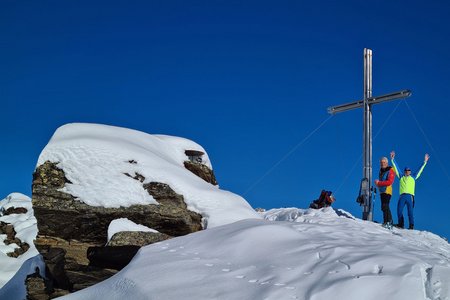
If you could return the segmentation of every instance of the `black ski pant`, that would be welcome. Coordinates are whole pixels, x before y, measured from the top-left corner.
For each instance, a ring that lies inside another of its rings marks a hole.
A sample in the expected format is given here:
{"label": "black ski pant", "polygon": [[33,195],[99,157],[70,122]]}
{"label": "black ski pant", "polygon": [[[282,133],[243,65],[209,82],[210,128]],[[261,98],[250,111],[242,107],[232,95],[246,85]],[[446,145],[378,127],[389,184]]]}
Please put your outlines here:
{"label": "black ski pant", "polygon": [[389,202],[390,204],[391,195],[386,193],[382,193],[380,194],[381,200],[381,209],[383,213],[383,223],[391,222],[392,224],[392,215],[390,209]]}

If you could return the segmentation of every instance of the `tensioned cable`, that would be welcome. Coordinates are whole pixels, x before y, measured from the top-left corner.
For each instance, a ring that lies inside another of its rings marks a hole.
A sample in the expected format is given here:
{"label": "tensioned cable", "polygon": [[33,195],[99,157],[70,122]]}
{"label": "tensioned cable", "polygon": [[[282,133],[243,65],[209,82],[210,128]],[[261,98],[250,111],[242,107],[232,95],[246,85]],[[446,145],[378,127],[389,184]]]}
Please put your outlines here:
{"label": "tensioned cable", "polygon": [[302,140],[298,143],[277,162],[262,176],[251,185],[243,194],[244,196],[255,187],[266,177],[286,159],[302,145],[316,132],[326,123],[334,116],[332,115],[331,115],[326,119],[316,128],[310,133]]}
{"label": "tensioned cable", "polygon": [[[342,181],[334,193],[336,194],[340,190],[347,180],[349,176],[350,176],[356,166],[361,159],[363,155],[362,152],[361,154],[355,162],[350,170],[343,179]],[[374,140],[375,140],[387,124],[393,115],[396,111],[400,104],[400,102],[399,101],[394,109],[386,119],[379,130],[378,130],[373,139]]]}
{"label": "tensioned cable", "polygon": [[426,142],[433,152],[442,170],[447,177],[450,182],[450,177],[446,170],[445,169],[437,153],[437,152],[431,144],[425,132],[419,123],[418,120],[415,115],[408,103],[406,103],[408,109],[416,123],[419,129],[424,137]]}

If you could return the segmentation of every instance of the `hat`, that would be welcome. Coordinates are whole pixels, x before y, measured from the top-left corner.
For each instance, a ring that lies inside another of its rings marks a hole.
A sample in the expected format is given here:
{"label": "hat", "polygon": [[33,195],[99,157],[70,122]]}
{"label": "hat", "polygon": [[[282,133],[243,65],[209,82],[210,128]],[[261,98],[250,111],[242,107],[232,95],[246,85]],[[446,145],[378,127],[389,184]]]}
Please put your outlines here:
{"label": "hat", "polygon": [[411,171],[411,168],[407,166],[404,168],[404,171]]}

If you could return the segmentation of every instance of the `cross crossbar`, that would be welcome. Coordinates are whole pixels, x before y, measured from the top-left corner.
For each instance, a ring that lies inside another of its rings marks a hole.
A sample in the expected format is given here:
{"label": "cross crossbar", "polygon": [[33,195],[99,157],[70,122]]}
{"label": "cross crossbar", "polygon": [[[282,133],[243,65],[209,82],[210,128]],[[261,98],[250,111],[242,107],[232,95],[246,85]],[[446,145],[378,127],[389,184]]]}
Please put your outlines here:
{"label": "cross crossbar", "polygon": [[[369,105],[381,103],[409,97],[413,93],[409,90],[404,90],[397,92],[388,94],[380,96],[368,98],[367,100]],[[358,100],[358,101],[330,107],[327,109],[329,114],[334,114],[347,111],[353,109],[360,108],[364,106],[364,100]]]}

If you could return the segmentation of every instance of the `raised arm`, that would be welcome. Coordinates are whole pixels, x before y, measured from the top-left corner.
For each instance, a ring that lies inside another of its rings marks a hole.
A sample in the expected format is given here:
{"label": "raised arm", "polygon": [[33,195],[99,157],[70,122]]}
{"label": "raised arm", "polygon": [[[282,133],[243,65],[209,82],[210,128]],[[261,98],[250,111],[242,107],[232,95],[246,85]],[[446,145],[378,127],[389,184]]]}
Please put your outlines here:
{"label": "raised arm", "polygon": [[392,151],[390,154],[392,166],[398,178],[400,178],[400,176],[397,165],[396,164],[394,159],[395,157],[395,151]]}
{"label": "raised arm", "polygon": [[427,154],[425,154],[424,161],[424,162],[417,173],[417,175],[415,177],[416,181],[419,178],[426,165],[428,160],[430,156]]}

